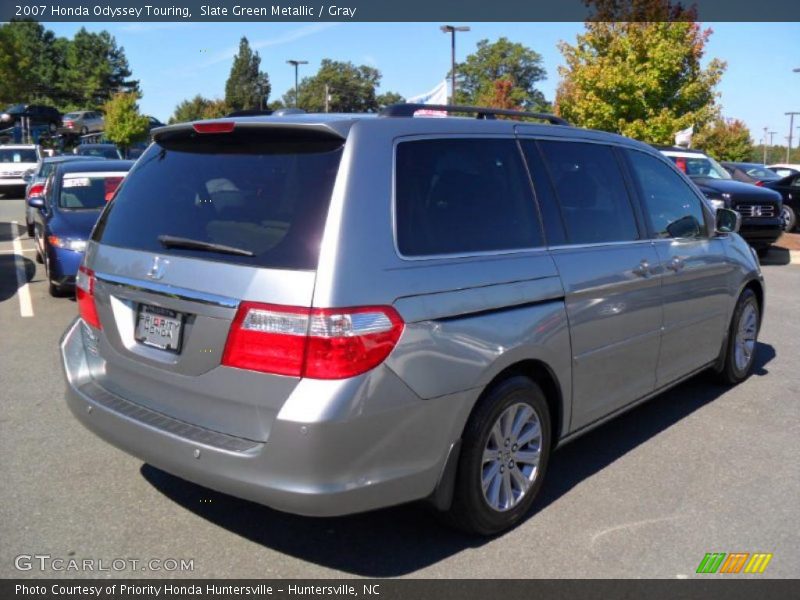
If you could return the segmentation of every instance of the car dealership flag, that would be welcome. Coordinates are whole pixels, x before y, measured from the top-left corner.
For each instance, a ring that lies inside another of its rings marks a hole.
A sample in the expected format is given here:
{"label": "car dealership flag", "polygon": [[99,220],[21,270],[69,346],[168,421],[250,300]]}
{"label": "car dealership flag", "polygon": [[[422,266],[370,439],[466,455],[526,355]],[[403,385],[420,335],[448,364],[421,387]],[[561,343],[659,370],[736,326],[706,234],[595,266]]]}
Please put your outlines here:
{"label": "car dealership flag", "polygon": [[681,146],[690,147],[693,131],[693,126],[689,127],[676,133],[674,138],[676,146]]}
{"label": "car dealership flag", "polygon": [[[406,99],[407,103],[416,104],[423,104],[442,105],[447,104],[447,97],[448,89],[447,80],[445,79],[429,92]],[[447,116],[447,111],[423,110],[415,111],[415,116],[420,115],[442,117]]]}

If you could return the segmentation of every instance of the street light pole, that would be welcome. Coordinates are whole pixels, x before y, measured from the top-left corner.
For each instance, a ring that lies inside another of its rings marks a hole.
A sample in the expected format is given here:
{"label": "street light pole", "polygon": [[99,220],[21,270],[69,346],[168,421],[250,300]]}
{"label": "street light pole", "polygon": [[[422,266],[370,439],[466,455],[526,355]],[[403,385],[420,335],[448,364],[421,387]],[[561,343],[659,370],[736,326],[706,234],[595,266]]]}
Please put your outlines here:
{"label": "street light pole", "polygon": [[787,112],[786,115],[790,116],[790,122],[788,139],[788,143],[786,157],[786,162],[789,163],[790,159],[790,153],[792,145],[792,135],[794,126],[793,121],[795,115],[800,115],[800,112]]}
{"label": "street light pole", "polygon": [[302,60],[286,60],[287,64],[293,65],[295,72],[295,108],[298,108],[298,99],[299,101],[298,92],[298,69],[299,65],[303,65],[308,64],[308,61]]}
{"label": "street light pole", "polygon": [[763,163],[766,164],[767,160],[767,143],[768,127],[764,127],[763,148]]}
{"label": "street light pole", "polygon": [[440,30],[444,33],[451,33],[451,104],[455,104],[456,90],[456,79],[455,44],[456,32],[463,32],[470,31],[470,27],[466,26],[441,25]]}

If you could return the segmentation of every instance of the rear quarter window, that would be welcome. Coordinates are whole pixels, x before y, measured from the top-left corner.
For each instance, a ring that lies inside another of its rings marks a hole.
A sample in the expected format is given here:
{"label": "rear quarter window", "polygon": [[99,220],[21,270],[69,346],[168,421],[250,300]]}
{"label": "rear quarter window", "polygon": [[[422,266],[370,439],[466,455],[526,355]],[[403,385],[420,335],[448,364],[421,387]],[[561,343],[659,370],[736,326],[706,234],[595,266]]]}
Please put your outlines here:
{"label": "rear quarter window", "polygon": [[407,257],[506,251],[534,248],[542,245],[541,226],[527,173],[516,141],[509,139],[452,139],[416,140],[398,143],[396,149],[395,200],[396,236],[399,253]]}
{"label": "rear quarter window", "polygon": [[[95,228],[93,239],[112,246],[264,267],[308,270],[316,268],[320,244],[333,186],[342,154],[343,141],[339,139],[321,140],[263,141],[254,135],[234,133],[205,137],[197,136],[152,144],[140,158]],[[251,252],[254,256],[242,256],[204,250],[165,247],[159,240],[163,235],[229,246]]]}

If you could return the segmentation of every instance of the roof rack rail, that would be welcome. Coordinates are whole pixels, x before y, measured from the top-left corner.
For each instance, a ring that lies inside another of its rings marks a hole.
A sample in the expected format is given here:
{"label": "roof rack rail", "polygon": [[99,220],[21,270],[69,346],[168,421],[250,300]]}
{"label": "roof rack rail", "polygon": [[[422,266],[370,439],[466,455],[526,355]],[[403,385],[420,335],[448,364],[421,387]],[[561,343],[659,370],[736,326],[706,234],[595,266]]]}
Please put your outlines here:
{"label": "roof rack rail", "polygon": [[567,121],[553,114],[512,110],[508,109],[460,105],[445,105],[403,103],[385,106],[378,114],[382,117],[413,117],[418,110],[435,111],[441,111],[461,113],[475,113],[477,119],[493,119],[497,116],[509,116],[534,118],[544,120],[555,125],[570,126]]}

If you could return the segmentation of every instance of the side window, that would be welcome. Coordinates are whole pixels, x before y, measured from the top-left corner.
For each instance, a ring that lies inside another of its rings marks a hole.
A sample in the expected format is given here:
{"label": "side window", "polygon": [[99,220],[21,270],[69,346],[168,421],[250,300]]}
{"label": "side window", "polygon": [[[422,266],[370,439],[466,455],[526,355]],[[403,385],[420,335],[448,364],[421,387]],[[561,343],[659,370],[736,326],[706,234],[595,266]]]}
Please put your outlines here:
{"label": "side window", "polygon": [[640,238],[634,212],[617,159],[612,148],[605,145],[573,142],[539,141],[539,145],[551,176],[560,204],[569,244],[579,244],[632,241]]}
{"label": "side window", "polygon": [[396,162],[395,218],[398,249],[405,256],[417,256],[525,249],[542,245],[541,227],[529,180],[516,141],[509,139],[453,139],[404,141],[397,145]]}
{"label": "side window", "polygon": [[657,237],[662,238],[696,238],[706,236],[707,232],[702,206],[702,202],[681,177],[656,158],[639,151],[626,151],[631,163],[633,177],[638,186],[644,202],[646,214]]}

